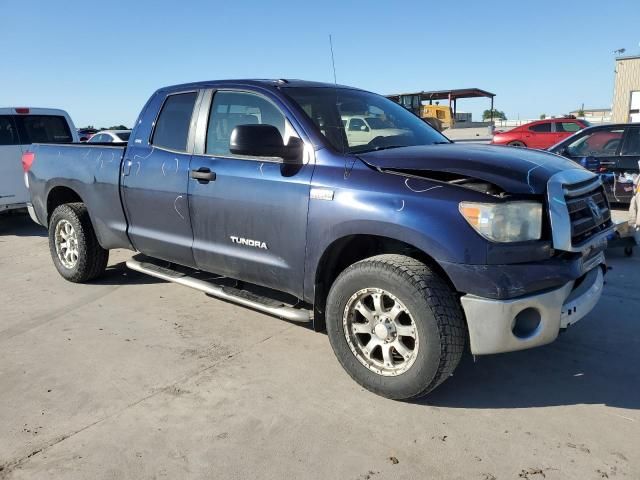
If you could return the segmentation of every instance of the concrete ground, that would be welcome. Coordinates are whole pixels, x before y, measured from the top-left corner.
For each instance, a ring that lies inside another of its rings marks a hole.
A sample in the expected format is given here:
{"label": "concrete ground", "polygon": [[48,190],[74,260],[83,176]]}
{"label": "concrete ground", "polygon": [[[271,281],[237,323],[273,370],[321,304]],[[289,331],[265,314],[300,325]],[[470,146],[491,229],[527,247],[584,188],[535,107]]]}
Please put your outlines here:
{"label": "concrete ground", "polygon": [[125,270],[123,263],[129,252],[113,252],[107,276],[88,286],[71,284],[59,277],[50,260],[45,232],[25,217],[0,217],[0,479],[162,479],[203,478],[434,479],[522,480],[640,478],[640,259],[611,250],[605,295],[592,313],[550,345],[539,349],[476,359],[467,356],[451,379],[422,401],[405,403],[386,400],[361,389],[339,366],[324,334],[207,297],[201,293]]}
{"label": "concrete ground", "polygon": [[490,142],[492,138],[487,127],[476,127],[474,128],[459,128],[447,129],[442,132],[445,136],[451,140],[458,142],[486,143]]}

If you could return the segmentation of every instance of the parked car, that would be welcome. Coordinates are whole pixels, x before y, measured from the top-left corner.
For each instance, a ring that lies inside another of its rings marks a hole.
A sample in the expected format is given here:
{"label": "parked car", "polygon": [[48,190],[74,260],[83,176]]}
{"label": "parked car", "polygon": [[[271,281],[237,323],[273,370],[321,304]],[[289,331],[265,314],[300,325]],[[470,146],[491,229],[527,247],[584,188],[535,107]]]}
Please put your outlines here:
{"label": "parked car", "polygon": [[[127,145],[37,145],[23,156],[33,203],[29,211],[37,222],[48,226],[51,257],[59,273],[70,282],[87,282],[104,274],[110,249],[125,248],[140,252],[126,263],[129,268],[292,321],[311,322],[316,331],[326,329],[336,357],[349,374],[367,389],[390,398],[405,399],[425,395],[453,374],[469,339],[471,353],[481,355],[531,348],[552,342],[561,330],[579,321],[593,308],[601,295],[605,270],[604,251],[613,225],[599,178],[574,162],[543,151],[454,143],[401,106],[381,96],[353,88],[304,81],[237,80],[186,84],[159,89],[144,106]],[[353,114],[352,107],[389,120],[389,132],[362,144],[348,136],[341,118]]]}
{"label": "parked car", "polygon": [[20,107],[16,108],[0,108],[0,211],[25,208],[29,198],[21,162],[21,157],[29,145],[35,142],[58,143],[69,143],[78,140],[75,128],[68,114],[62,110],[52,109]]}
{"label": "parked car", "polygon": [[103,130],[98,132],[94,135],[87,141],[90,143],[126,143],[129,139],[131,131],[129,130]]}
{"label": "parked car", "polygon": [[610,124],[590,127],[583,130],[549,148],[551,152],[570,158],[588,169],[600,175],[605,187],[606,195],[610,202],[629,203],[634,194],[634,183],[638,181],[640,173],[640,122],[630,124]]}
{"label": "parked car", "polygon": [[545,149],[580,130],[589,126],[587,121],[570,117],[547,119],[533,122],[517,127],[508,131],[497,131],[494,135],[491,143],[495,145],[506,145],[516,147],[523,147],[539,149]]}
{"label": "parked car", "polygon": [[81,142],[86,142],[91,139],[93,135],[95,135],[98,131],[97,129],[91,128],[85,128],[81,129],[78,129],[78,134],[80,143]]}

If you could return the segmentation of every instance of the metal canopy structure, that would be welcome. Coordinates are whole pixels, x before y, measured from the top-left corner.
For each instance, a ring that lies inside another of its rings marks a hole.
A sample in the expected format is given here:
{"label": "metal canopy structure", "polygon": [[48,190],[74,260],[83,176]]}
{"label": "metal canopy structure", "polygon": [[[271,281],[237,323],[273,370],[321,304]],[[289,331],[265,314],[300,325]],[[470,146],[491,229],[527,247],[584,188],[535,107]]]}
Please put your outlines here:
{"label": "metal canopy structure", "polygon": [[491,99],[491,106],[490,110],[492,114],[491,120],[493,120],[494,99],[495,94],[485,90],[477,88],[465,88],[463,89],[440,90],[434,91],[424,91],[409,93],[404,93],[388,95],[386,97],[408,108],[413,110],[419,107],[422,103],[427,101],[432,105],[434,100],[448,100],[449,104],[452,108],[455,117],[457,103],[457,99],[466,98],[474,98],[483,97]]}

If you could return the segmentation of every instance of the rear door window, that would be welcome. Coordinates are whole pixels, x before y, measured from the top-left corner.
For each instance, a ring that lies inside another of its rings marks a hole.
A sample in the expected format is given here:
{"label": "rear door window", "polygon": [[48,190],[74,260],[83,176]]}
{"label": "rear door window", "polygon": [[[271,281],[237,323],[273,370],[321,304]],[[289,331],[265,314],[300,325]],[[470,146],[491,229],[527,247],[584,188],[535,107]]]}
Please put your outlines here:
{"label": "rear door window", "polygon": [[15,145],[19,145],[19,140],[17,132],[16,127],[11,116],[6,115],[4,116],[0,116],[0,146]]}
{"label": "rear door window", "polygon": [[528,130],[539,133],[550,133],[551,131],[551,123],[549,122],[545,122],[547,123],[542,123],[531,126]]}
{"label": "rear door window", "polygon": [[67,121],[64,116],[46,115],[35,115],[21,116],[19,115],[14,117],[16,123],[19,131],[22,144],[43,143],[70,143],[74,141]]}
{"label": "rear door window", "polygon": [[151,143],[155,146],[182,152],[187,150],[187,144],[190,125],[197,96],[197,92],[189,92],[187,93],[181,93],[168,96],[164,104],[157,120]]}

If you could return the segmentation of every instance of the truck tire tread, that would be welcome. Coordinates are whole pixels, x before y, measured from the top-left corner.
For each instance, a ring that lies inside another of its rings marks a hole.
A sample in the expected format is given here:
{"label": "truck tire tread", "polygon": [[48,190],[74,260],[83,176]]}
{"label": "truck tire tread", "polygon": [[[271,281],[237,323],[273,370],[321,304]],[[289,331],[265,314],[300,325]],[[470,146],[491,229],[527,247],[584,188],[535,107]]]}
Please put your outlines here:
{"label": "truck tire tread", "polygon": [[[464,352],[467,335],[465,321],[459,301],[455,292],[434,270],[424,263],[411,257],[398,254],[382,254],[356,262],[339,275],[333,285],[340,284],[340,279],[356,271],[372,274],[387,274],[392,277],[405,279],[415,292],[425,300],[437,324],[440,348],[439,363],[434,376],[409,395],[390,395],[388,390],[382,385],[387,377],[379,376],[381,386],[371,385],[363,385],[362,379],[348,369],[336,351],[338,358],[353,379],[375,393],[386,397],[405,400],[418,398],[430,392],[452,375]],[[336,298],[330,291],[327,311],[336,316],[335,305],[331,304]]]}
{"label": "truck tire tread", "polygon": [[[106,270],[110,251],[101,247],[95,234],[87,208],[83,203],[77,202],[60,205],[53,211],[49,224],[49,248],[55,265],[58,271],[66,280],[76,283],[88,282],[97,278]],[[79,248],[81,252],[76,267],[72,269],[68,269],[61,264],[57,256],[53,231],[58,221],[63,218],[72,223],[77,231]]]}

